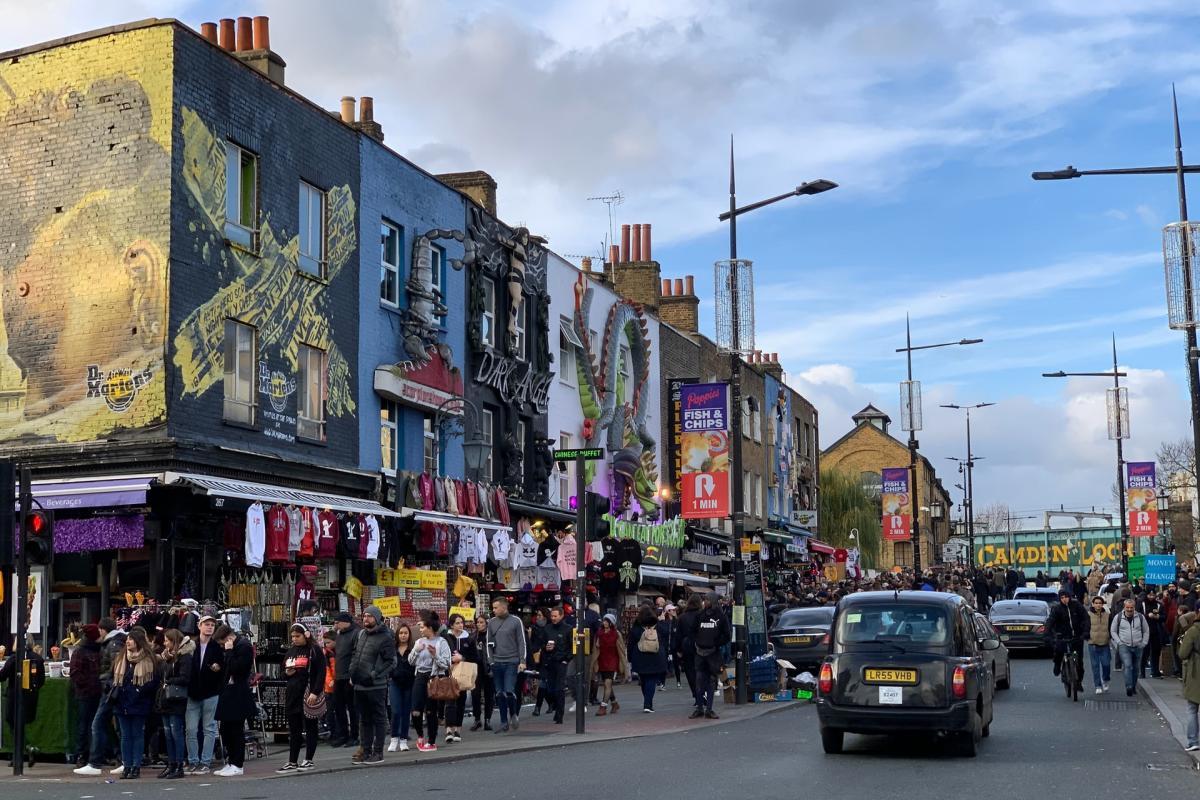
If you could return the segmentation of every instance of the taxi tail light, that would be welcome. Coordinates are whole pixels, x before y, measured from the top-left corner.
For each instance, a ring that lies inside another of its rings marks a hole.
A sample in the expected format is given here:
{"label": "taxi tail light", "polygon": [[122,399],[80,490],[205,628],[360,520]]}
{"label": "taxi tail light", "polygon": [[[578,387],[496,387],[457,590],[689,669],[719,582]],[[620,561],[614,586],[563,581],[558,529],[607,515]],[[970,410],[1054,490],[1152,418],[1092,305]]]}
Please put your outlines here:
{"label": "taxi tail light", "polygon": [[966,671],[962,665],[955,667],[952,679],[952,691],[955,699],[964,699],[966,696]]}
{"label": "taxi tail light", "polygon": [[830,663],[823,663],[820,669],[818,683],[818,687],[821,694],[828,695],[832,693],[833,689],[833,671]]}

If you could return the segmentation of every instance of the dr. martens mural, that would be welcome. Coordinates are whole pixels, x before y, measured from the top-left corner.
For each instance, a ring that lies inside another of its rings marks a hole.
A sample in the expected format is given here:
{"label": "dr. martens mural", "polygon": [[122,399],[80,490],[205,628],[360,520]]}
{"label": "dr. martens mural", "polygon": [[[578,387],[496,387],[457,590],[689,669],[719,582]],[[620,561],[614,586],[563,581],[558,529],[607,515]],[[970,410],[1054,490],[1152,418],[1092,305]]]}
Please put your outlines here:
{"label": "dr. martens mural", "polygon": [[[575,285],[575,305],[573,327],[583,348],[576,348],[577,381],[584,419],[581,433],[586,447],[605,447],[610,455],[614,479],[612,497],[618,512],[626,509],[634,497],[644,513],[653,516],[659,508],[657,497],[658,470],[656,462],[656,443],[647,424],[650,347],[647,325],[641,305],[624,298],[612,304],[599,345],[602,354],[597,365],[587,321],[594,292],[584,274],[580,273]],[[633,385],[630,402],[623,402],[627,392],[624,366],[628,366]],[[594,473],[594,462],[589,462],[587,479],[589,483]],[[623,366],[621,362],[627,354],[632,363]]]}
{"label": "dr. martens mural", "polygon": [[0,306],[0,440],[34,443],[77,442],[145,434],[165,421],[164,368],[171,139],[171,71],[160,62],[171,46],[169,28],[131,32],[125,47],[115,48],[98,39],[79,42],[0,62]]}
{"label": "dr. martens mural", "polygon": [[223,243],[226,202],[226,147],[194,110],[182,106],[183,182],[194,217],[188,226],[192,236],[193,257],[229,279],[225,286],[189,314],[181,323],[174,339],[173,365],[179,370],[181,396],[200,396],[222,383],[224,332],[226,318],[255,326],[259,351],[273,359],[268,374],[283,366],[277,379],[270,380],[278,388],[298,371],[298,348],[302,342],[327,353],[327,413],[335,418],[355,412],[349,363],[334,341],[326,284],[335,280],[356,251],[355,202],[349,185],[335,186],[326,193],[327,280],[314,280],[297,270],[299,239],[295,235],[283,241],[267,214],[258,224],[255,254]]}

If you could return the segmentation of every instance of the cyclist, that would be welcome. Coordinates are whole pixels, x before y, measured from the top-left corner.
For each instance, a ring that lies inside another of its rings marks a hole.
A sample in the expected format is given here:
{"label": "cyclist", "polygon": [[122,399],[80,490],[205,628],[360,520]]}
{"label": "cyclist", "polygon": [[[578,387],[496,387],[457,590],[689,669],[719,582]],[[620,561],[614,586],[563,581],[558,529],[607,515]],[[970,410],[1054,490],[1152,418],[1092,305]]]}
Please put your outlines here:
{"label": "cyclist", "polygon": [[[1080,671],[1082,672],[1084,638],[1090,634],[1090,625],[1086,611],[1070,590],[1065,587],[1059,590],[1059,603],[1052,608],[1047,623],[1055,638],[1053,661],[1053,672],[1055,676],[1060,675],[1063,657],[1068,647],[1077,654]],[[1082,683],[1082,673],[1073,677],[1077,682]]]}

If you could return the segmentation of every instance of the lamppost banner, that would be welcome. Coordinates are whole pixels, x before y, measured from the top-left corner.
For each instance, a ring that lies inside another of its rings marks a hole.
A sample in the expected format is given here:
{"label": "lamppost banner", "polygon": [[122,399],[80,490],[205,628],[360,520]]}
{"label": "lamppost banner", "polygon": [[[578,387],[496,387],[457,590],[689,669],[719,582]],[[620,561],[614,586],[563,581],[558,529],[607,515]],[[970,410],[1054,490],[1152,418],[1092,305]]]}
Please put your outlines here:
{"label": "lamppost banner", "polygon": [[680,390],[681,504],[681,515],[686,519],[708,519],[730,516],[728,409],[728,387],[725,383],[685,384]]}
{"label": "lamppost banner", "polygon": [[882,486],[881,498],[882,510],[882,534],[884,539],[890,541],[907,541],[911,539],[912,510],[909,489],[909,471],[907,467],[885,468],[881,470]]}
{"label": "lamppost banner", "polygon": [[1158,518],[1155,462],[1126,462],[1127,476],[1126,500],[1128,519],[1128,528],[1130,536],[1155,536],[1158,532]]}

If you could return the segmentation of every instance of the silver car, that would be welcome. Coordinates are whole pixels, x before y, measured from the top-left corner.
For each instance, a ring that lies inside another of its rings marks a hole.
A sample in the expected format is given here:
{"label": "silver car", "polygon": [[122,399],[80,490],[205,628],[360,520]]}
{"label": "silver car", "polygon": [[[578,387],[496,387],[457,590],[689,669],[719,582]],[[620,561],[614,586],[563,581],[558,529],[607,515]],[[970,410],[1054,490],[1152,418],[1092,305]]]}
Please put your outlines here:
{"label": "silver car", "polygon": [[977,638],[981,641],[992,639],[1000,641],[999,647],[989,650],[985,649],[980,651],[988,662],[994,677],[996,689],[1005,690],[1009,689],[1011,684],[1011,668],[1008,649],[1003,642],[1007,637],[1002,635],[983,614],[976,612],[974,618],[977,631]]}

